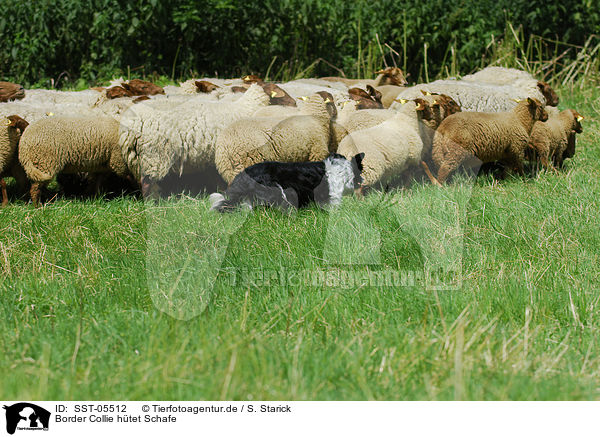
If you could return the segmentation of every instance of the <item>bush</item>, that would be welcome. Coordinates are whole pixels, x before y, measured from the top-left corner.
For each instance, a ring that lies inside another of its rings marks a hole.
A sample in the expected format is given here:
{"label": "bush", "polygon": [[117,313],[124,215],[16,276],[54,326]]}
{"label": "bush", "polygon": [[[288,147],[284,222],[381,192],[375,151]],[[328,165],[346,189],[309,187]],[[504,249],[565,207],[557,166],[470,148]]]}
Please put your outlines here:
{"label": "bush", "polygon": [[[175,79],[198,74],[236,76],[252,72],[264,74],[269,70],[271,78],[285,79],[301,74],[325,75],[337,74],[336,66],[349,76],[372,74],[372,70],[381,66],[383,57],[375,36],[398,52],[394,59],[416,80],[450,65],[458,71],[468,72],[481,65],[482,57],[493,38],[502,38],[508,21],[522,26],[523,36],[537,35],[581,46],[600,25],[600,11],[596,0],[565,0],[561,3],[547,4],[530,0],[464,0],[456,2],[437,0],[384,0],[376,2],[331,0],[264,0],[260,2],[243,2],[239,0],[172,0],[136,0],[129,2],[113,0],[24,0],[0,2],[0,40],[10,42],[0,53],[0,77],[28,85],[46,82],[51,79],[64,83],[81,79],[94,83],[116,74],[139,76],[166,76]],[[389,50],[383,47],[387,62],[393,61]],[[423,63],[427,54],[427,70]]]}

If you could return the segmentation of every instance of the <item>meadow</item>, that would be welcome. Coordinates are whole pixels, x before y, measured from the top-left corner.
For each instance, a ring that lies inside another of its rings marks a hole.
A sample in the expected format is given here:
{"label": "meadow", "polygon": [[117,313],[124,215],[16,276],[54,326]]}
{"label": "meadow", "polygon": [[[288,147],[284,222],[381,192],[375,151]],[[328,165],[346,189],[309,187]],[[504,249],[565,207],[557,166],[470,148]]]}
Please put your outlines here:
{"label": "meadow", "polygon": [[[107,399],[362,400],[575,400],[600,398],[600,345],[598,339],[600,293],[600,146],[599,129],[600,89],[588,86],[559,88],[560,108],[577,108],[586,118],[575,156],[559,174],[543,171],[525,178],[510,176],[502,181],[483,173],[475,182],[462,175],[441,190],[417,179],[410,187],[371,193],[365,199],[347,198],[337,212],[310,208],[293,215],[265,209],[223,217],[209,212],[207,197],[174,197],[154,204],[132,197],[86,200],[58,198],[38,210],[19,200],[0,211],[0,399]],[[456,193],[465,203],[460,205],[458,245],[453,245],[452,262],[458,261],[458,287],[435,290],[416,281],[405,286],[317,284],[288,281],[237,279],[232,283],[231,271],[316,272],[325,268],[345,269],[362,274],[385,267],[405,271],[422,271],[429,258],[425,246],[447,238],[441,231]],[[428,236],[414,226],[426,218],[438,223]],[[327,264],[332,241],[342,245],[335,257],[354,256]],[[214,236],[217,228],[234,234],[226,244]],[[164,290],[184,290],[181,296],[160,294]],[[202,267],[203,258],[218,261]],[[371,239],[375,228],[381,238]],[[211,290],[193,295],[203,287]]]}

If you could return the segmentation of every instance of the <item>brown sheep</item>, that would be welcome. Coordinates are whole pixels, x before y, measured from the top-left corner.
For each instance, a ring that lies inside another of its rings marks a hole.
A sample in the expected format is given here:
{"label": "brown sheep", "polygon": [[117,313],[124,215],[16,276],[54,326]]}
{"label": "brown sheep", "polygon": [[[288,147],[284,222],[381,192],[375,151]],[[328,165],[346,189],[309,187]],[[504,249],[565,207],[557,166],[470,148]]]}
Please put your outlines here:
{"label": "brown sheep", "polygon": [[295,107],[297,102],[286,92],[277,85],[272,83],[259,83],[263,88],[265,92],[270,98],[270,105],[290,106]]}
{"label": "brown sheep", "polygon": [[112,99],[124,97],[129,97],[133,95],[126,90],[126,89],[121,86],[114,86],[107,89],[106,90],[106,98],[108,99]]}
{"label": "brown sheep", "polygon": [[385,85],[390,85],[403,86],[407,84],[405,77],[401,69],[396,67],[388,67],[374,73],[378,75],[375,79],[370,80],[368,79],[350,79],[339,77],[323,77],[320,79],[336,82],[341,82],[349,86],[359,84],[367,84],[375,87]]}
{"label": "brown sheep", "polygon": [[263,79],[256,75],[252,74],[251,75],[247,75],[242,78],[243,82],[247,84],[258,83],[263,83]]}
{"label": "brown sheep", "polygon": [[463,163],[504,161],[514,168],[521,174],[525,152],[528,146],[530,135],[535,122],[548,120],[548,115],[540,101],[532,98],[528,98],[519,102],[512,111],[500,113],[461,112],[451,115],[442,122],[436,131],[433,142],[432,155],[433,160],[438,168],[438,181],[443,184],[450,174],[458,168]]}
{"label": "brown sheep", "polygon": [[21,135],[28,125],[27,121],[16,115],[12,115],[5,118],[0,118],[0,189],[2,196],[2,206],[6,206],[8,202],[6,183],[3,178],[9,174],[16,178],[19,185],[23,185],[26,181],[25,175],[23,170],[19,164],[17,157],[17,150],[19,141]]}
{"label": "brown sheep", "polygon": [[21,85],[9,82],[0,82],[0,102],[6,102],[14,100],[19,100],[25,98],[25,93],[24,89]]}
{"label": "brown sheep", "polygon": [[139,96],[146,95],[148,96],[160,94],[166,94],[163,88],[150,82],[138,79],[133,79],[127,82],[124,82],[120,85],[124,88],[129,92],[131,96]]}
{"label": "brown sheep", "polygon": [[530,140],[530,146],[536,153],[542,165],[547,169],[556,169],[548,160],[552,159],[555,165],[559,167],[563,164],[565,158],[569,158],[573,156],[575,151],[575,135],[582,132],[581,121],[585,118],[576,111],[572,109],[568,109],[552,116],[545,122],[536,122],[532,130]]}
{"label": "brown sheep", "polygon": [[205,93],[210,93],[220,87],[210,82],[203,80],[199,80],[201,81],[196,81],[194,82],[197,88],[198,92]]}
{"label": "brown sheep", "polygon": [[25,96],[25,91],[22,85],[17,84],[9,82],[4,82],[0,81],[0,102],[6,102],[10,101],[23,99]]}
{"label": "brown sheep", "polygon": [[557,94],[551,86],[547,83],[542,81],[538,81],[537,86],[540,90],[546,100],[546,105],[556,107],[559,102],[559,98]]}
{"label": "brown sheep", "polygon": [[255,75],[247,75],[242,78],[244,85],[240,86],[232,86],[231,89],[233,93],[243,93],[254,83],[255,83],[261,86],[270,99],[269,105],[289,106],[296,107],[296,101],[285,91],[277,85],[273,83],[264,82],[261,78]]}
{"label": "brown sheep", "polygon": [[367,91],[360,88],[352,88],[348,90],[349,95],[351,99],[358,102],[357,109],[382,109],[383,105],[381,101],[381,93],[374,88],[370,85],[366,85]]}

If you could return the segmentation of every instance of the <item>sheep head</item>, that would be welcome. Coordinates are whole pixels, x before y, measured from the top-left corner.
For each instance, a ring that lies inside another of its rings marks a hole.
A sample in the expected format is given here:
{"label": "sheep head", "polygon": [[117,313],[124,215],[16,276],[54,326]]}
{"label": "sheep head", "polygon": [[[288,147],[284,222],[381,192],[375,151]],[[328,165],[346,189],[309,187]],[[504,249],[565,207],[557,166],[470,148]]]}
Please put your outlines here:
{"label": "sheep head", "polygon": [[270,98],[270,105],[274,105],[289,106],[296,107],[296,101],[286,92],[277,85],[272,83],[260,83],[260,84],[265,92]]}
{"label": "sheep head", "polygon": [[197,88],[197,91],[203,93],[210,93],[220,87],[208,81],[200,80],[202,81],[195,81],[194,83]]}
{"label": "sheep head", "polygon": [[133,95],[124,88],[125,87],[119,86],[114,86],[112,87],[107,89],[106,92],[106,98],[109,99],[113,99],[123,97],[129,97]]}
{"label": "sheep head", "polygon": [[572,128],[573,132],[578,133],[582,133],[583,131],[581,123],[584,119],[584,117],[575,110],[572,109],[570,110],[573,116],[573,126]]}
{"label": "sheep head", "polygon": [[453,99],[449,96],[444,94],[440,94],[434,98],[433,105],[434,107],[439,106],[443,112],[445,117],[453,114],[462,111],[460,105]]}
{"label": "sheep head", "polygon": [[5,102],[22,99],[25,97],[25,90],[21,85],[9,82],[0,82],[0,102]]}
{"label": "sheep head", "polygon": [[400,68],[394,67],[388,67],[378,71],[374,74],[381,74],[384,76],[380,79],[380,83],[376,85],[390,85],[403,86],[407,84],[404,74]]}
{"label": "sheep head", "polygon": [[334,99],[331,93],[330,93],[326,91],[320,91],[315,94],[318,94],[323,100],[325,102],[327,111],[331,119],[336,119],[338,114]]}
{"label": "sheep head", "polygon": [[537,85],[540,91],[546,100],[546,104],[550,106],[557,106],[559,102],[559,98],[557,94],[553,89],[548,83],[541,81],[537,81]]}
{"label": "sheep head", "polygon": [[371,85],[367,85],[366,88],[368,93],[373,100],[381,104],[382,93]]}
{"label": "sheep head", "polygon": [[429,103],[425,100],[421,98],[417,98],[413,100],[416,105],[415,110],[419,116],[421,120],[428,121],[434,121],[435,115]]}
{"label": "sheep head", "polygon": [[357,109],[382,109],[383,105],[381,102],[381,93],[380,93],[368,84],[367,89],[371,88],[368,92],[359,88],[352,88],[348,90],[349,95],[351,99],[358,102]]}
{"label": "sheep head", "polygon": [[18,130],[20,134],[22,134],[29,124],[26,120],[17,115],[11,115],[6,118],[10,121],[9,127],[12,127]]}
{"label": "sheep head", "polygon": [[548,121],[548,112],[544,109],[544,105],[538,100],[534,98],[528,97],[526,101],[531,115],[534,120],[539,120],[543,122]]}
{"label": "sheep head", "polygon": [[162,94],[166,94],[163,88],[151,82],[146,81],[138,79],[133,79],[126,83],[124,82],[121,86],[127,90],[132,96],[153,95]]}
{"label": "sheep head", "polygon": [[263,83],[263,81],[259,76],[252,74],[251,74],[243,77],[242,78],[243,82],[247,84],[258,83]]}

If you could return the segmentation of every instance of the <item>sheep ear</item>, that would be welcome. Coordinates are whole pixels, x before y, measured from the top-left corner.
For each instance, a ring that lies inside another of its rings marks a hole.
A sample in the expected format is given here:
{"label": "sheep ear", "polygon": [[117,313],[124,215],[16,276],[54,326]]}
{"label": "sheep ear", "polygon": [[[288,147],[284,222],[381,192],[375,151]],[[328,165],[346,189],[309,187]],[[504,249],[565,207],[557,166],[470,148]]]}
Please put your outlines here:
{"label": "sheep ear", "polygon": [[529,105],[533,105],[535,103],[533,99],[529,97],[528,96],[527,101]]}
{"label": "sheep ear", "polygon": [[414,102],[418,104],[417,105],[415,109],[417,111],[421,111],[426,109],[425,101],[421,99],[415,99]]}

